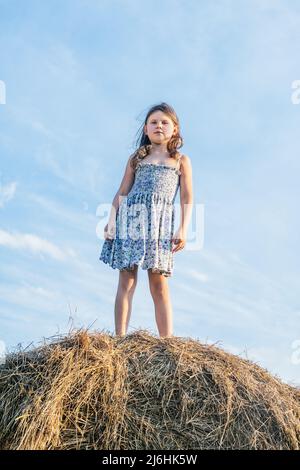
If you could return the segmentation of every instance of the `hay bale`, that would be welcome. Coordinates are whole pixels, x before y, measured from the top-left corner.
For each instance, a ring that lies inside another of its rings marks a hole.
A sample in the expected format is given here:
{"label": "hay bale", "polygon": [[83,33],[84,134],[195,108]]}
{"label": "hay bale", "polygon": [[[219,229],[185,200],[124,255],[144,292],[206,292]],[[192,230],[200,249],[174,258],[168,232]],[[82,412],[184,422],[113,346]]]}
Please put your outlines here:
{"label": "hay bale", "polygon": [[158,338],[143,330],[121,337],[99,332],[90,333],[79,329],[30,351],[20,351],[8,354],[4,365],[0,366],[0,449],[103,449],[107,450],[122,449],[300,449],[300,391],[285,383],[254,363],[224,351],[214,345],[206,345],[190,338]]}

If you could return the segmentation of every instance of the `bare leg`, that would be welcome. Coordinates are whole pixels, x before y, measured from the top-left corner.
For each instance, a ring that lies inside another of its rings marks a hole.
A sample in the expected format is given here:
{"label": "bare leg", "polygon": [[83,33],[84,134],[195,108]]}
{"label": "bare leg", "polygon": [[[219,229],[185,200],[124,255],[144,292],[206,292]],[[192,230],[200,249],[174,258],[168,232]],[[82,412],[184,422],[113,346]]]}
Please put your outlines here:
{"label": "bare leg", "polygon": [[151,269],[148,269],[148,273],[149,283],[151,293],[155,306],[155,313],[157,326],[159,331],[160,337],[172,336],[173,325],[173,321],[172,308],[169,291],[168,280],[164,275],[157,273],[152,273]]}
{"label": "bare leg", "polygon": [[138,266],[135,266],[133,271],[119,271],[119,279],[118,288],[115,301],[115,334],[122,336],[126,335],[131,314],[132,304],[133,295],[136,287],[137,281],[137,276]]}

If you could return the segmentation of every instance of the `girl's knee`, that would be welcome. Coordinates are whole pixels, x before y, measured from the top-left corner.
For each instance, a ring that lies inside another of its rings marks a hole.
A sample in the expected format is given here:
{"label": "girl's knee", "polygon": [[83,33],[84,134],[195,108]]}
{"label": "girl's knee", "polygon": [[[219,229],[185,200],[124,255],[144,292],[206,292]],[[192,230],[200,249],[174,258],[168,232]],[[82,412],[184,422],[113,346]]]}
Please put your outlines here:
{"label": "girl's knee", "polygon": [[150,290],[152,297],[162,297],[168,294],[168,286],[165,282],[155,281],[151,281],[150,279]]}
{"label": "girl's knee", "polygon": [[137,269],[136,269],[132,271],[120,271],[119,283],[119,287],[123,290],[127,292],[133,292],[137,284]]}

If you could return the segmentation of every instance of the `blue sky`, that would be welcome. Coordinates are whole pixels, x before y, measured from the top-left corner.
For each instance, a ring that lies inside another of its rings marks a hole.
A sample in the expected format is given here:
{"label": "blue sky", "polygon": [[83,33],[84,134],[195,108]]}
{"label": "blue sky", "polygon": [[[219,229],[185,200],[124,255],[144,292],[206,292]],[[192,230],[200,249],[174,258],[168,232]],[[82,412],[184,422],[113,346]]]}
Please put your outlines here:
{"label": "blue sky", "polygon": [[[98,205],[110,204],[122,178],[128,155],[132,153],[137,131],[148,108],[161,101],[170,102],[179,116],[184,143],[181,150],[192,158],[194,202],[204,208],[204,243],[201,250],[186,249],[174,254],[174,274],[169,283],[173,306],[174,334],[216,344],[227,350],[252,360],[289,383],[300,384],[300,324],[299,181],[299,140],[300,106],[291,102],[292,83],[300,78],[300,2],[273,0],[225,1],[167,0],[148,2],[139,1],[65,0],[34,1],[0,0],[0,79],[6,86],[6,101],[0,109],[0,349],[37,344],[45,337],[66,333],[70,325],[114,332],[114,302],[119,273],[98,260],[103,241],[97,234],[106,221],[97,216]],[[147,272],[140,269],[129,331],[144,327],[157,334],[153,302],[149,290]]]}

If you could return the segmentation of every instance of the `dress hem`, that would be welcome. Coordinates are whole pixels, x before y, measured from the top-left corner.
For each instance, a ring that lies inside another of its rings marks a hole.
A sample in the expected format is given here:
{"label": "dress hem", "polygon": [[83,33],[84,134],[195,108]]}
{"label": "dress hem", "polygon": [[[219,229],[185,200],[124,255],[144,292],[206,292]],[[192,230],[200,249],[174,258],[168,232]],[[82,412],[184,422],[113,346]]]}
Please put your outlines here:
{"label": "dress hem", "polygon": [[143,267],[141,262],[135,262],[129,265],[123,267],[113,266],[109,261],[104,259],[100,257],[99,260],[110,266],[110,267],[114,269],[118,269],[121,271],[132,271],[134,268],[134,266],[138,266],[142,268],[140,269],[146,270],[151,269],[153,273],[156,273],[164,275],[166,277],[172,277],[173,272],[166,271],[162,269],[160,269],[154,266],[144,267]]}

